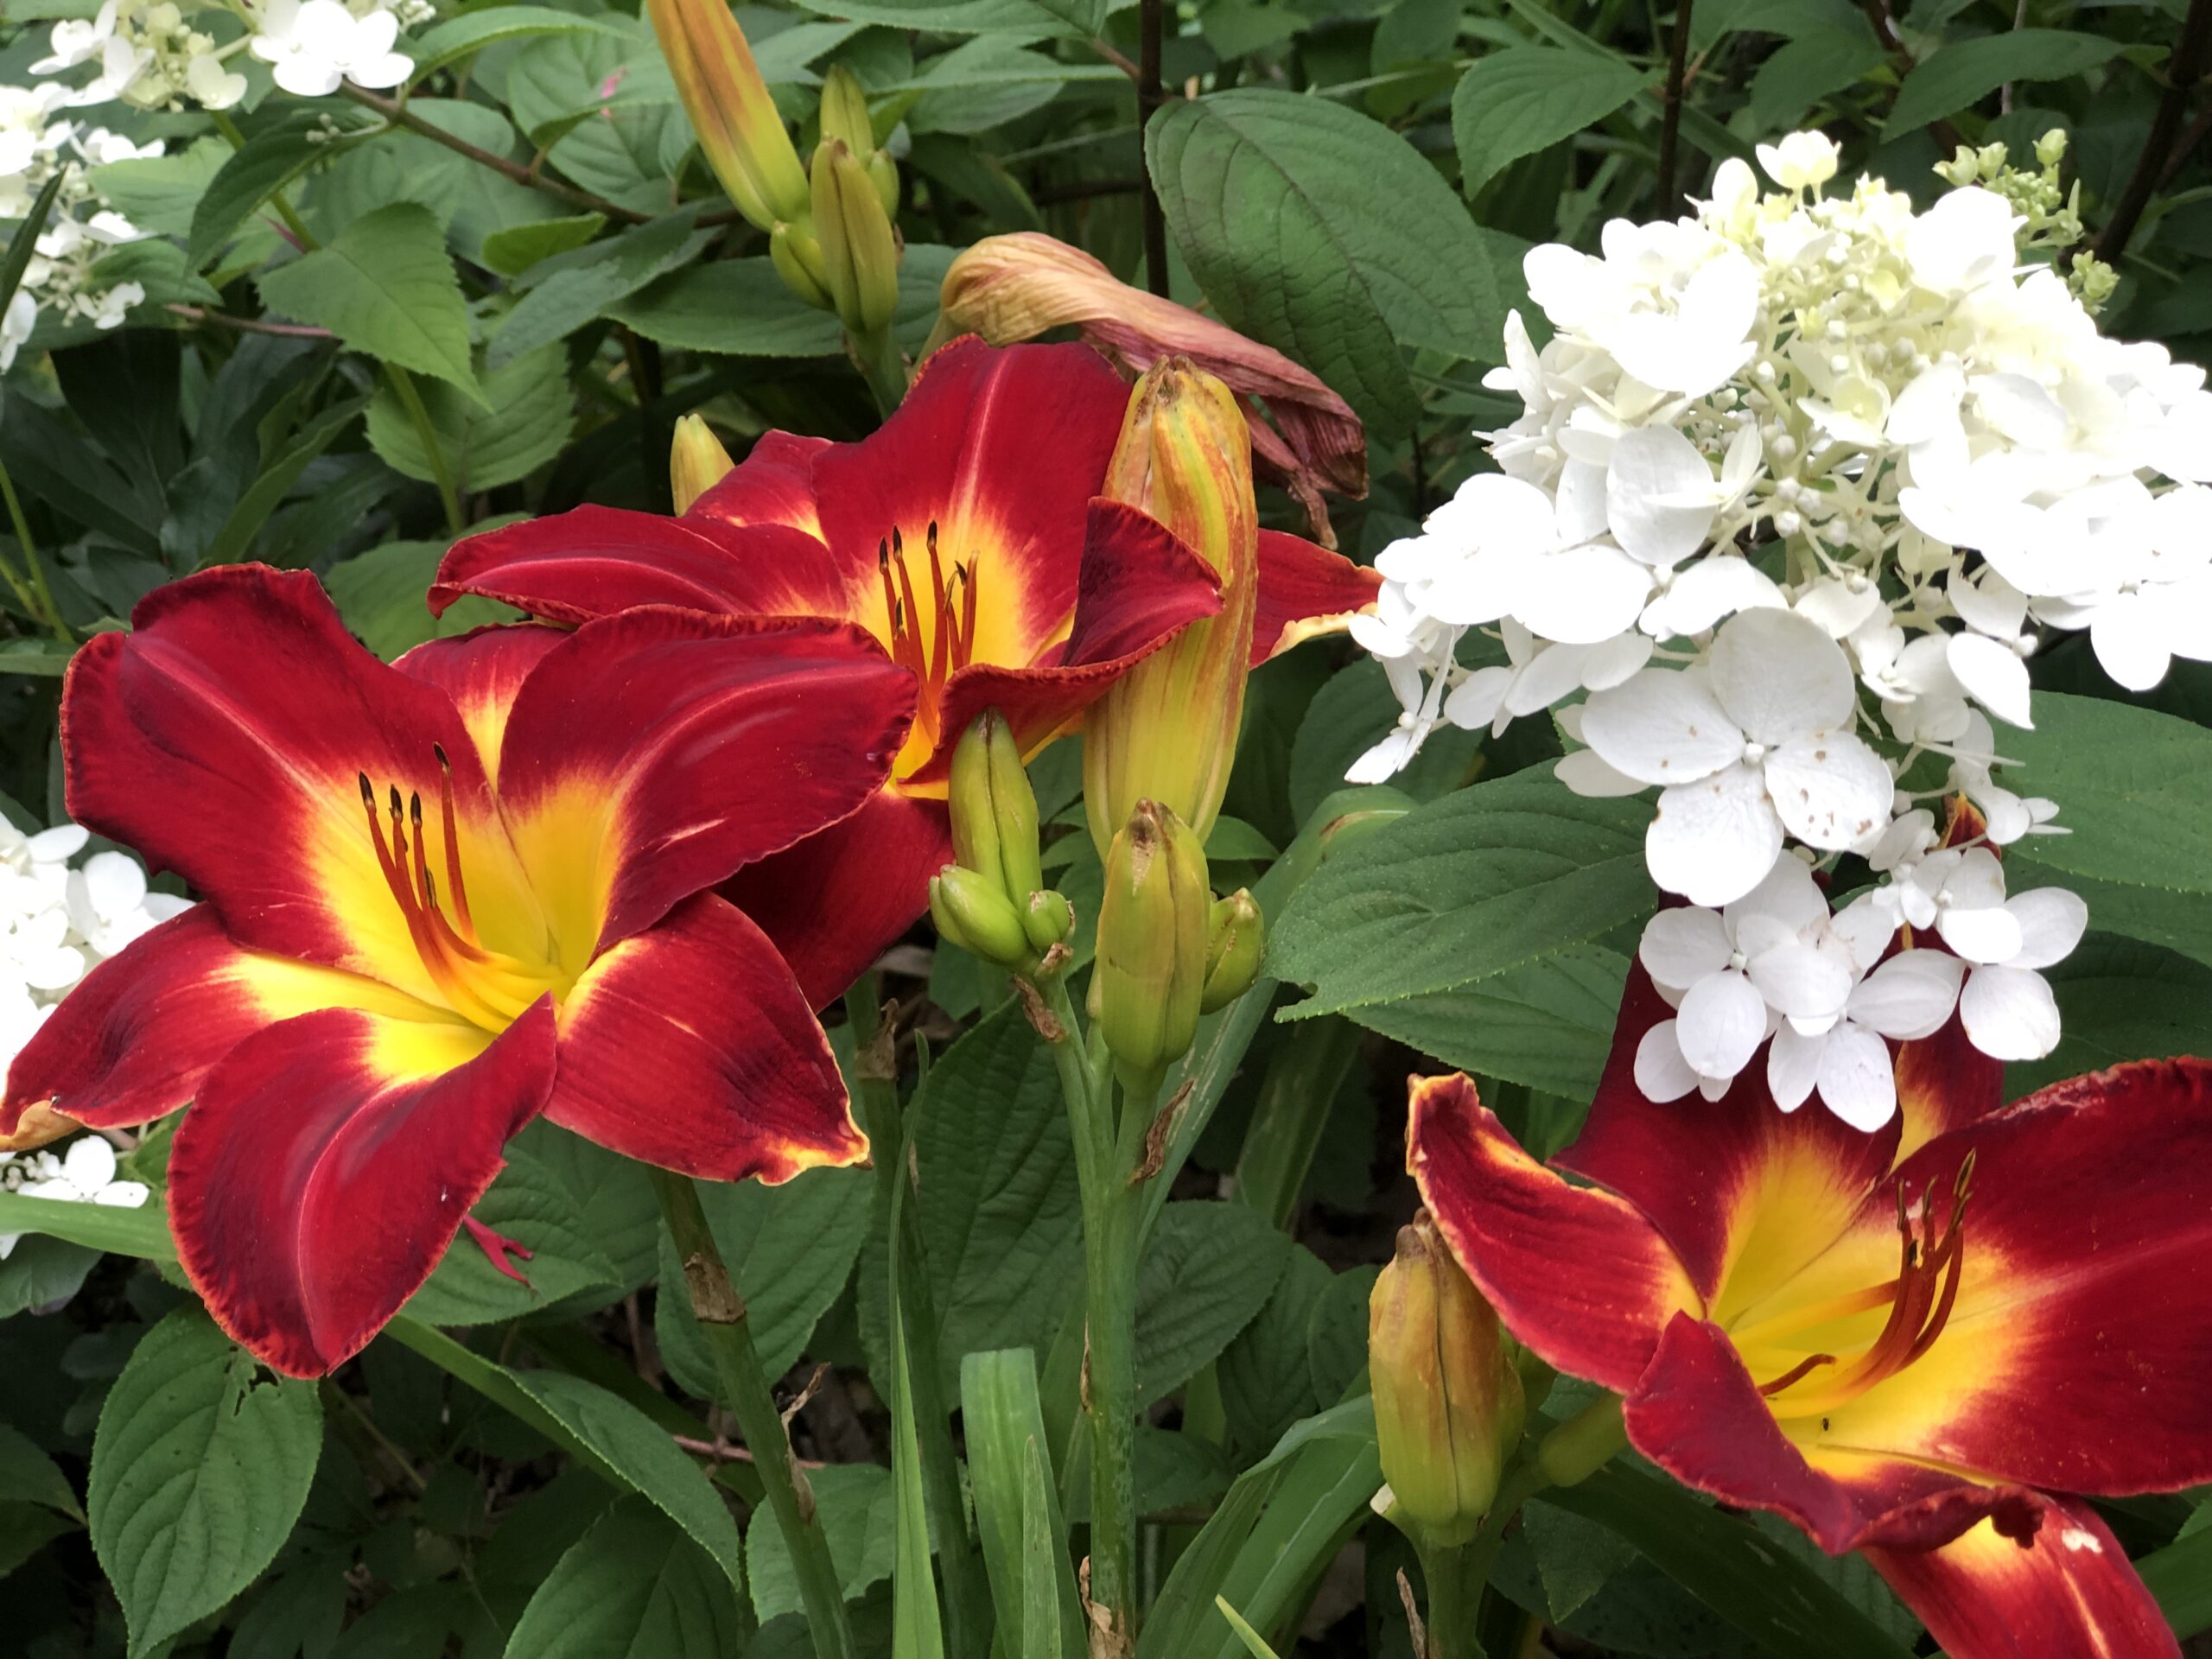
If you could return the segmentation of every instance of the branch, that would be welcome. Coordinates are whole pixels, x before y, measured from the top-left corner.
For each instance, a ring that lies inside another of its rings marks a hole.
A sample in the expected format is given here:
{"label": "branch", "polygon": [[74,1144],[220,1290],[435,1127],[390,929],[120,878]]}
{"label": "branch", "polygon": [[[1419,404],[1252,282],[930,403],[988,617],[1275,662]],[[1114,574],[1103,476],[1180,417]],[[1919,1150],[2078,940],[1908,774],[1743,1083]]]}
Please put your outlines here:
{"label": "branch", "polygon": [[2175,143],[2190,96],[2206,71],[2208,53],[2212,53],[2212,0],[2192,0],[2170,65],[2168,85],[2141,153],[2120,199],[2094,245],[2096,257],[2108,265],[2118,265],[2176,148]]}
{"label": "branch", "polygon": [[[1899,78],[1900,86],[1917,64],[1893,24],[1885,0],[1862,0],[1862,10],[1867,18],[1880,45],[1889,54]],[[1939,119],[1929,124],[1929,129],[1947,150],[1954,150],[1965,142],[1958,130],[1948,119]]]}
{"label": "branch", "polygon": [[[404,103],[346,82],[340,88],[344,94],[392,124],[425,137],[499,174],[516,183],[547,194],[575,207],[601,213],[610,219],[634,225],[649,223],[655,217],[576,187],[474,145],[411,111]],[[704,215],[696,222],[702,226],[730,222],[739,217],[732,208]]]}
{"label": "branch", "polygon": [[171,313],[195,323],[218,325],[245,332],[305,339],[334,339],[330,330],[310,325],[285,324],[233,315],[185,303],[169,303],[164,308]]}
{"label": "branch", "polygon": [[1694,0],[1678,0],[1670,41],[1667,76],[1663,96],[1663,113],[1656,165],[1657,211],[1661,217],[1672,216],[1676,206],[1680,119],[1684,94]]}
{"label": "branch", "polygon": [[1164,0],[1140,0],[1140,55],[1137,86],[1143,245],[1147,289],[1157,296],[1168,296],[1169,283],[1164,213],[1144,151],[1144,133],[1153,115],[1163,101],[1160,77]]}

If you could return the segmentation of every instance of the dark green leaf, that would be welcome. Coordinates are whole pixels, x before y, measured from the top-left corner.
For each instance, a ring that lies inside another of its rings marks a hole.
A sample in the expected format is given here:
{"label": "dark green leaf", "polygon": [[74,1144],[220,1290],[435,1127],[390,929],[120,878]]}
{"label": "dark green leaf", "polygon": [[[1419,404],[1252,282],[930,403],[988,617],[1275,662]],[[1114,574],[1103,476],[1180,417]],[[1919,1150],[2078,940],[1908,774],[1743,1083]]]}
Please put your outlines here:
{"label": "dark green leaf", "polygon": [[1616,1462],[1578,1485],[1549,1491],[1547,1501],[1618,1533],[1716,1611],[1774,1651],[1811,1659],[1905,1659],[1909,1652],[1864,1613],[1788,1554],[1779,1551],[1751,1522],[1722,1514],[1679,1487]]}
{"label": "dark green leaf", "polygon": [[734,1588],[711,1557],[648,1501],[635,1496],[618,1501],[563,1558],[515,1624],[506,1651],[516,1659],[718,1659],[741,1649],[744,1627]]}
{"label": "dark green leaf", "polygon": [[1487,251],[1455,192],[1390,130],[1326,99],[1268,90],[1235,90],[1172,105],[1147,128],[1147,157],[1173,232],[1193,274],[1228,323],[1309,366],[1373,423],[1403,431],[1416,407],[1399,347],[1436,349],[1465,359],[1498,357],[1503,315]]}
{"label": "dark green leaf", "polygon": [[[844,1289],[867,1233],[871,1181],[865,1171],[819,1168],[773,1188],[759,1183],[702,1184],[700,1196],[717,1243],[749,1312],[753,1334],[768,1375],[779,1376],[798,1359],[820,1319]],[[670,1372],[686,1392],[703,1400],[721,1397],[718,1373],[691,1310],[672,1244],[664,1232],[658,1247],[661,1293],[657,1300],[656,1328]]]}
{"label": "dark green leaf", "polygon": [[[444,384],[424,384],[418,390],[458,488],[480,491],[522,479],[557,457],[567,445],[575,419],[566,354],[557,346],[546,346],[486,375],[480,402]],[[417,429],[397,393],[388,383],[380,384],[369,408],[367,431],[372,446],[388,464],[404,475],[429,482],[435,475]]]}
{"label": "dark green leaf", "polygon": [[1470,196],[1510,163],[1593,126],[1631,99],[1645,79],[1627,63],[1588,53],[1531,45],[1493,52],[1475,61],[1460,79],[1452,99],[1452,128],[1461,162],[1464,191]]}
{"label": "dark green leaf", "polygon": [[413,202],[398,202],[355,219],[324,247],[262,274],[257,281],[264,302],[281,315],[328,328],[346,346],[402,368],[436,377],[473,398],[481,398],[470,363],[468,315],[440,224],[429,211]]}
{"label": "dark green leaf", "polygon": [[1460,987],[1550,955],[1649,913],[1656,898],[1644,865],[1643,830],[1650,809],[1642,801],[1579,798],[1546,771],[1534,771],[1472,786],[1414,811],[1331,858],[1292,900],[1270,940],[1268,970],[1284,981],[1313,984],[1316,994],[1294,1012],[1308,1016]]}
{"label": "dark green leaf", "polygon": [[141,1341],[105,1402],[94,1444],[88,1503],[94,1548],[123,1605],[134,1655],[150,1651],[193,1622],[224,1605],[267,1567],[301,1512],[321,1447],[321,1410],[314,1384],[270,1375],[194,1305],[171,1313]]}
{"label": "dark green leaf", "polygon": [[2072,29],[2026,28],[1961,40],[1940,47],[1915,67],[1903,82],[1884,130],[1891,137],[1955,113],[2010,82],[2062,79],[2081,74],[2109,60],[2124,49],[2121,42]]}
{"label": "dark green leaf", "polygon": [[334,120],[355,130],[371,121],[365,112],[340,111],[321,105],[291,109],[251,137],[222,166],[208,183],[193,213],[188,246],[188,259],[195,268],[205,267],[247,217],[268,198],[334,151],[327,124]]}
{"label": "dark green leaf", "polygon": [[2053,883],[2075,889],[2087,899],[2094,925],[2212,963],[2212,732],[2178,717],[2119,702],[2044,691],[2036,696],[2036,729],[2005,731],[2001,747],[2022,765],[2005,773],[2007,786],[2059,800],[2069,834],[2027,838],[2005,849],[2009,883],[2015,891]]}
{"label": "dark green leaf", "polygon": [[1628,963],[1618,952],[1584,944],[1496,974],[1467,986],[1349,1008],[1346,1016],[1450,1065],[1571,1098],[1586,1099],[1593,1093],[1608,1053]]}
{"label": "dark green leaf", "polygon": [[1291,1242],[1259,1213],[1243,1205],[1216,1203],[1170,1203],[1162,1211],[1149,1236],[1139,1273],[1136,1328],[1136,1365],[1141,1405],[1162,1398],[1220,1353],[1268,1303],[1289,1261]]}

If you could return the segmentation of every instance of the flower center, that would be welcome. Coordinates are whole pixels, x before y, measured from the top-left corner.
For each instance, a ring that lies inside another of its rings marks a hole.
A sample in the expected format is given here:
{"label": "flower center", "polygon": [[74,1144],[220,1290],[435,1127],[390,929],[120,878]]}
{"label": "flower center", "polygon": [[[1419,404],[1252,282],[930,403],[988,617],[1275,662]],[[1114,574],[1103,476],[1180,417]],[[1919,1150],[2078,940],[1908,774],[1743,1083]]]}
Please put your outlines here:
{"label": "flower center", "polygon": [[1802,1352],[1803,1344],[1789,1340],[1834,1321],[1888,1306],[1888,1316],[1878,1335],[1854,1356],[1816,1351],[1758,1387],[1777,1419],[1785,1421],[1824,1414],[1847,1404],[1925,1354],[1944,1328],[1956,1302],[1963,1261],[1963,1223],[1974,1159],[1970,1153],[1955,1174],[1948,1217],[1938,1232],[1936,1183],[1931,1182],[1916,1211],[1901,1181],[1896,1189],[1901,1259],[1898,1275],[1890,1281],[1796,1309],[1729,1334],[1740,1352],[1755,1347]]}
{"label": "flower center", "polygon": [[472,918],[464,880],[450,764],[442,746],[433,745],[441,772],[440,803],[448,918],[429,863],[422,796],[411,791],[404,803],[397,784],[388,790],[389,838],[378,807],[376,790],[365,771],[358,775],[365,817],[382,875],[405,922],[414,949],[439,993],[454,1012],[486,1030],[500,1031],[561,981],[549,964],[532,964],[483,946]]}
{"label": "flower center", "polygon": [[879,570],[886,607],[888,645],[893,660],[914,673],[919,683],[917,728],[932,748],[940,741],[943,693],[952,672],[971,663],[976,642],[979,585],[973,560],[956,563],[948,577],[940,556],[938,523],[931,519],[925,531],[929,582],[918,596],[902,536],[896,527],[879,546]]}

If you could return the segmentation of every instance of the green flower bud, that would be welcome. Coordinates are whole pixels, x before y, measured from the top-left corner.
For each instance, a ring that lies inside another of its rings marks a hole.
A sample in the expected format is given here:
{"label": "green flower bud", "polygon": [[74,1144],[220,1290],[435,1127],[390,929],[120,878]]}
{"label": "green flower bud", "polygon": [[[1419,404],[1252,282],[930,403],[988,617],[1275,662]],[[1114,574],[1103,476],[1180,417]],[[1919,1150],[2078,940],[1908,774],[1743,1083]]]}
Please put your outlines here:
{"label": "green flower bud", "polygon": [[899,249],[889,217],[862,162],[840,140],[826,137],[814,155],[810,176],[814,225],[833,307],[847,330],[857,336],[874,335],[888,327],[896,312]]}
{"label": "green flower bud", "polygon": [[1257,980],[1265,944],[1264,918],[1248,889],[1239,889],[1236,893],[1215,901],[1210,908],[1207,971],[1200,1002],[1201,1014],[1211,1014],[1242,995]]}
{"label": "green flower bud", "polygon": [[1032,946],[1040,954],[1070,940],[1074,931],[1076,920],[1072,905],[1062,893],[1048,889],[1031,893],[1023,913],[1024,927]]}
{"label": "green flower bud", "polygon": [[1187,1052],[1195,1037],[1206,971],[1209,896],[1205,859],[1196,835],[1173,812],[1147,799],[1141,800],[1108,850],[1093,988],[1098,1029],[1121,1069],[1138,1076],[1157,1073]]}
{"label": "green flower bud", "polygon": [[820,107],[820,129],[823,140],[838,140],[864,162],[875,153],[877,148],[864,89],[849,68],[839,63],[832,67],[824,77]]}
{"label": "green flower bud", "polygon": [[677,513],[687,512],[693,503],[733,469],[734,463],[705,421],[696,414],[686,414],[677,420],[671,452],[671,493]]}
{"label": "green flower bud", "polygon": [[1422,1530],[1437,1545],[1458,1544],[1471,1539],[1496,1496],[1504,1459],[1521,1434],[1525,1404],[1517,1371],[1507,1356],[1497,1314],[1478,1293],[1423,1211],[1398,1234],[1396,1255],[1377,1280],[1370,1298],[1370,1361],[1380,1459],[1395,1502],[1392,1516]]}
{"label": "green flower bud", "polygon": [[947,865],[928,887],[931,919],[942,937],[980,958],[1006,968],[1027,963],[1032,955],[1022,917],[988,877],[956,865]]}
{"label": "green flower bud", "polygon": [[793,224],[785,223],[775,226],[769,241],[772,263],[788,289],[803,302],[819,309],[835,311],[836,303],[830,293],[821,246],[814,236]]}
{"label": "green flower bud", "polygon": [[978,716],[962,734],[955,748],[949,785],[949,801],[956,857],[961,865],[989,879],[1017,911],[1027,906],[1030,895],[1044,887],[1035,798],[1011,729],[995,708]]}

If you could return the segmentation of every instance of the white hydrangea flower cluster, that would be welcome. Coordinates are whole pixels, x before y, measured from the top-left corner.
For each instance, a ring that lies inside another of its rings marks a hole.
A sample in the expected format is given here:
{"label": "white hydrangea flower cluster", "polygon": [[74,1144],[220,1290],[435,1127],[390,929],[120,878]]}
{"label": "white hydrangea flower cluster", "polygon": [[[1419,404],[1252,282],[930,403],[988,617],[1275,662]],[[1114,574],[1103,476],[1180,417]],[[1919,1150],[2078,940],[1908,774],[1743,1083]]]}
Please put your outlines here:
{"label": "white hydrangea flower cluster", "polygon": [[[224,0],[219,4],[168,0],[105,0],[94,18],[62,20],[52,26],[50,54],[29,66],[39,79],[28,86],[0,86],[0,226],[23,219],[57,168],[67,173],[23,282],[0,315],[0,373],[10,369],[42,311],[112,329],[146,296],[142,283],[101,283],[92,269],[111,248],[146,235],[111,207],[86,176],[86,169],[108,162],[160,156],[160,140],[141,146],[105,127],[84,125],[65,111],[118,101],[139,111],[228,110],[246,96],[247,78],[229,65],[243,53],[268,62],[277,86],[300,96],[327,96],[346,81],[369,89],[397,86],[413,72],[414,60],[396,48],[400,29],[431,17],[429,0]],[[227,42],[200,25],[228,19]]]}
{"label": "white hydrangea flower cluster", "polygon": [[[1655,880],[1709,912],[1707,943],[1795,847],[1819,860],[1884,848],[1896,815],[1946,794],[1973,800],[1995,846],[2053,827],[2054,804],[2000,788],[1995,721],[2031,724],[2028,658],[2041,628],[2085,629],[2106,671],[2130,690],[2154,685],[2176,655],[2212,660],[2212,403],[2203,372],[2154,345],[2107,340],[2068,278],[2021,252],[2050,226],[2032,221],[2055,189],[2063,134],[2037,147],[2044,178],[2004,172],[2001,156],[1966,155],[1941,174],[1955,186],[1926,212],[1872,177],[1832,194],[1838,151],[1821,134],[1796,133],[1758,152],[1777,192],[1732,160],[1694,216],[1661,225],[1608,224],[1597,257],[1557,245],[1531,251],[1525,275],[1554,333],[1540,352],[1516,313],[1490,385],[1519,394],[1522,416],[1486,438],[1497,464],[1376,560],[1385,586],[1354,635],[1385,664],[1404,715],[1349,775],[1377,782],[1402,767],[1439,724],[1492,728],[1587,692],[1558,718],[1580,747],[1560,765],[1561,779],[1585,794],[1662,791],[1647,849]],[[1976,1042],[2012,1059],[2046,1052],[2057,1035],[2047,1000],[1992,1011],[2009,957],[1973,969],[1964,1004]],[[1711,1088],[1754,1022],[1738,1018],[1723,1041],[1681,1047],[1665,1083]],[[1469,670],[1458,655],[1471,629],[1495,630],[1507,664]],[[1777,1059],[1798,1099],[1809,1032],[1792,1023]],[[2094,299],[2110,274],[2077,262],[2074,283]],[[1822,1052],[1872,1052],[1831,1038]]]}
{"label": "white hydrangea flower cluster", "polygon": [[[217,111],[232,107],[245,96],[248,80],[229,64],[244,51],[270,64],[276,85],[299,96],[327,96],[346,80],[370,89],[399,86],[413,70],[413,60],[395,49],[400,29],[432,16],[428,0],[222,0],[222,4],[172,0],[106,0],[92,20],[65,20],[53,27],[51,55],[31,66],[36,75],[64,74],[88,63],[96,67],[91,80],[67,92],[65,102],[79,107],[118,99],[141,109],[181,110],[190,104]],[[234,22],[224,41],[202,23]]]}
{"label": "white hydrangea flower cluster", "polygon": [[101,283],[92,268],[113,248],[146,235],[106,203],[86,176],[86,167],[162,154],[160,140],[142,147],[103,127],[86,127],[60,113],[70,105],[67,88],[57,82],[43,81],[29,87],[0,86],[0,226],[22,220],[57,168],[67,170],[17,291],[0,316],[0,372],[5,372],[30,335],[41,309],[86,320],[100,329],[115,327],[145,294],[137,283]]}
{"label": "white hydrangea flower cluster", "polygon": [[[41,1198],[130,1208],[143,1207],[150,1196],[150,1188],[139,1181],[117,1179],[118,1161],[114,1147],[97,1133],[87,1133],[72,1141],[64,1154],[47,1150],[0,1155],[0,1190]],[[0,1234],[0,1259],[6,1259],[21,1238],[21,1234]]]}
{"label": "white hydrangea flower cluster", "polygon": [[189,907],[188,901],[149,889],[144,870],[130,854],[111,850],[93,854],[75,868],[70,863],[86,847],[88,832],[69,823],[28,836],[0,819],[0,1071],[13,1060],[65,995],[99,963],[117,954],[152,928]]}

